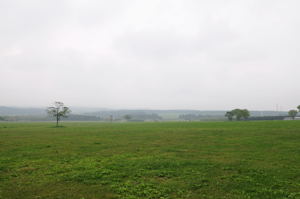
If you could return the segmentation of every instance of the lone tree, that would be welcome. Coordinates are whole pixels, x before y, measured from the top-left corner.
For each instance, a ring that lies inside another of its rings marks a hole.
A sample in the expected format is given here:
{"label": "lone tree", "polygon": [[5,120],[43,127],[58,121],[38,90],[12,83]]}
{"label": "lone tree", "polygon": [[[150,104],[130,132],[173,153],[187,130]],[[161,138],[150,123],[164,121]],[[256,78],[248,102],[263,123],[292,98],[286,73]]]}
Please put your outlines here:
{"label": "lone tree", "polygon": [[54,102],[54,106],[50,107],[47,108],[47,113],[51,116],[52,116],[56,118],[56,127],[58,127],[58,124],[61,119],[61,117],[68,117],[68,116],[71,112],[71,111],[68,107],[64,106],[64,103],[62,102],[56,102],[58,101]]}
{"label": "lone tree", "polygon": [[300,105],[298,105],[297,107],[299,114],[300,112]]}
{"label": "lone tree", "polygon": [[292,117],[293,121],[294,120],[296,115],[297,115],[298,111],[296,110],[290,110],[288,113],[289,116]]}
{"label": "lone tree", "polygon": [[234,113],[232,111],[228,111],[227,113],[226,111],[225,117],[227,117],[229,121],[232,121],[234,116]]}

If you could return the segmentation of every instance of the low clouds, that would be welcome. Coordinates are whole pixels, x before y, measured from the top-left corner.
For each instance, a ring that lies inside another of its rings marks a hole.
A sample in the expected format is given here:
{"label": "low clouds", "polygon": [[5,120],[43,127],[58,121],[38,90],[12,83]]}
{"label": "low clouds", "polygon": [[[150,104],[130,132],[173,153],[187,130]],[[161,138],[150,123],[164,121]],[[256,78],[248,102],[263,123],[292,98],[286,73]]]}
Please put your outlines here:
{"label": "low clouds", "polygon": [[112,108],[144,108],[179,109],[183,108],[200,109],[231,109],[239,106],[251,109],[274,109],[277,103],[285,110],[298,105],[300,96],[297,92],[297,81],[300,71],[298,55],[299,49],[300,18],[297,9],[300,5],[296,0],[284,1],[224,1],[218,0],[206,2],[177,0],[169,1],[78,1],[64,0],[66,1],[0,1],[0,88],[1,94],[0,105],[39,106],[46,106],[54,100],[61,100],[73,106],[94,106]]}

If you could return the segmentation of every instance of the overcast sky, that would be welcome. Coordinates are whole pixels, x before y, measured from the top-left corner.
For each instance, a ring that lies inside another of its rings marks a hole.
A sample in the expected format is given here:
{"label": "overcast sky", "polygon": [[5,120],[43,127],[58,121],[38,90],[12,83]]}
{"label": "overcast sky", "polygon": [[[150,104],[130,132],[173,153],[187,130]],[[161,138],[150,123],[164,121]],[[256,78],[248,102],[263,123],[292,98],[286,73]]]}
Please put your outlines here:
{"label": "overcast sky", "polygon": [[108,1],[100,0],[0,0],[0,106],[47,106],[57,99],[71,106],[101,107],[108,108],[186,109],[225,110],[236,108],[247,108],[253,110],[275,110],[278,104],[280,111],[295,108],[300,102],[300,0],[211,0],[207,1],[191,0],[112,0]]}

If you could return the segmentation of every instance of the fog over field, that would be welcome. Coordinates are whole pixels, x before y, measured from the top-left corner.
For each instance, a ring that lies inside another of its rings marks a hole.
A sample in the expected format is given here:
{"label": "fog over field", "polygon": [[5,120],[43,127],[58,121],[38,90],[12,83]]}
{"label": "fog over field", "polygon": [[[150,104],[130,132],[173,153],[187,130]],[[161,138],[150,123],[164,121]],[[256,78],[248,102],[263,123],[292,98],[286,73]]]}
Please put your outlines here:
{"label": "fog over field", "polygon": [[20,0],[1,0],[0,5],[0,106],[46,107],[56,100],[62,101],[69,106],[110,108],[121,109],[187,109],[210,110],[228,110],[239,107],[254,110],[278,110],[284,111],[296,107],[300,100],[299,84],[300,76],[300,16],[299,11],[300,1],[294,0],[281,1],[273,0],[225,1],[217,0],[207,1],[185,0],[146,1],[128,0],[97,1],[67,0],[56,1]]}

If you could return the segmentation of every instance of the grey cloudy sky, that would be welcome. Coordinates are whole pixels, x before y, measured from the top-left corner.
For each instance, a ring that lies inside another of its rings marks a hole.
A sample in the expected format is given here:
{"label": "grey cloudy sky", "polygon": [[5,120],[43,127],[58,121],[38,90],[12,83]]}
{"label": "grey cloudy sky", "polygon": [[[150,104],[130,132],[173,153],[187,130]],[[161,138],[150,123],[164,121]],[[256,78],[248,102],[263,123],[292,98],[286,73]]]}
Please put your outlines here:
{"label": "grey cloudy sky", "polygon": [[281,110],[291,109],[300,104],[299,82],[300,78],[300,61],[299,57],[300,47],[300,0],[211,0],[207,1],[191,0],[153,0],[149,1],[133,0],[112,0],[108,1],[98,0],[0,0],[0,105],[9,106],[46,106],[56,100],[60,100],[71,106],[118,108],[183,109],[202,109],[209,110],[239,108],[274,110],[277,103]]}

